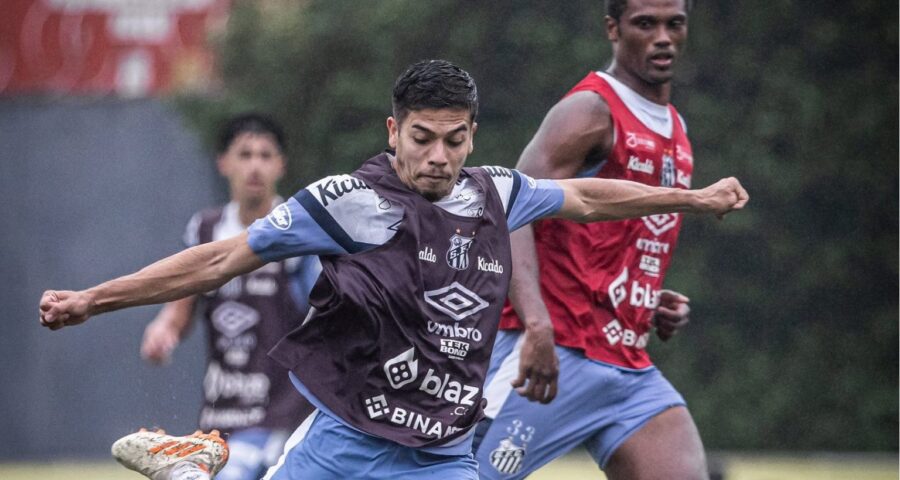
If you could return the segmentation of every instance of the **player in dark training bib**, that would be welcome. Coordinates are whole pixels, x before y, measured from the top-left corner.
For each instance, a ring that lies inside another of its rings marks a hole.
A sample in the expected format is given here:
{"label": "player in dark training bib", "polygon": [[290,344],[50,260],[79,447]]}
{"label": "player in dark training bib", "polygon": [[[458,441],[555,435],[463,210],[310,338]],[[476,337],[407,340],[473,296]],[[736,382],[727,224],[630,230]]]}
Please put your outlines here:
{"label": "player in dark training bib", "polygon": [[[477,464],[471,455],[473,428],[484,412],[483,386],[511,270],[508,232],[536,219],[554,216],[589,222],[677,212],[723,214],[743,207],[749,197],[735,178],[725,179],[703,189],[690,191],[608,179],[536,180],[510,169],[462,168],[473,147],[478,102],[475,84],[467,72],[445,61],[432,60],[413,64],[394,84],[393,115],[387,119],[389,151],[369,159],[353,174],[326,178],[301,191],[238,237],[201,245],[158,262],[138,272],[83,291],[46,291],[40,301],[40,322],[52,330],[85,322],[91,315],[142,304],[166,301],[215,288],[237,275],[260,268],[268,262],[301,255],[319,254],[324,270],[309,297],[313,311],[303,325],[284,338],[270,354],[289,369],[295,385],[319,409],[292,434],[283,456],[265,477],[273,479],[318,478],[477,478]],[[179,469],[194,460],[213,471],[219,464],[208,465],[210,449],[200,448],[173,464],[158,448],[152,435],[134,437],[133,445],[153,445],[154,454],[139,454],[139,448],[123,449],[119,461],[153,478],[181,480]],[[464,253],[454,235],[470,239]]]}

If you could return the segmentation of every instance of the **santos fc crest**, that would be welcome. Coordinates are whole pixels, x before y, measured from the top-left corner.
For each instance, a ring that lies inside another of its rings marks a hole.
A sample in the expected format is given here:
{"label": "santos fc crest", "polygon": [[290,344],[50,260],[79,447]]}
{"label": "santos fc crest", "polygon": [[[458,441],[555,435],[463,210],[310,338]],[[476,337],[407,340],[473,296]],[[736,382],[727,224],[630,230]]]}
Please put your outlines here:
{"label": "santos fc crest", "polygon": [[455,234],[450,239],[450,246],[447,252],[446,257],[447,262],[450,267],[457,270],[465,270],[469,265],[468,252],[475,237],[465,237]]}

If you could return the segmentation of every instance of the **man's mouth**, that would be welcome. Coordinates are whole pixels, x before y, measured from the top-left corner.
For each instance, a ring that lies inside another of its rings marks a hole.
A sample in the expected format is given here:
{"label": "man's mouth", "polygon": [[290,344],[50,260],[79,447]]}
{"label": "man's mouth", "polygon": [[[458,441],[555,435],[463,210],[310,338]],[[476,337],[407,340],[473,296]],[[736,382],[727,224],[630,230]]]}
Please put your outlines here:
{"label": "man's mouth", "polygon": [[661,52],[650,55],[650,62],[655,66],[661,68],[670,68],[674,60],[674,54],[671,52]]}

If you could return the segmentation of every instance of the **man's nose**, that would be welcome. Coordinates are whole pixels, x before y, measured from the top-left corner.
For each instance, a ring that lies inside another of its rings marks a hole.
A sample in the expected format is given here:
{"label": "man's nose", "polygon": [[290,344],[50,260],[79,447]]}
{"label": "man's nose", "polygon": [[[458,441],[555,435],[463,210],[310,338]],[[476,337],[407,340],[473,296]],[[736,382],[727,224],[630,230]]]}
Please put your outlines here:
{"label": "man's nose", "polygon": [[446,165],[449,161],[449,152],[445,145],[441,142],[437,142],[434,146],[430,151],[428,157],[428,163],[435,166],[442,166]]}
{"label": "man's nose", "polygon": [[671,34],[665,24],[660,24],[657,28],[655,33],[654,40],[654,45],[658,47],[667,47],[671,45],[672,41]]}

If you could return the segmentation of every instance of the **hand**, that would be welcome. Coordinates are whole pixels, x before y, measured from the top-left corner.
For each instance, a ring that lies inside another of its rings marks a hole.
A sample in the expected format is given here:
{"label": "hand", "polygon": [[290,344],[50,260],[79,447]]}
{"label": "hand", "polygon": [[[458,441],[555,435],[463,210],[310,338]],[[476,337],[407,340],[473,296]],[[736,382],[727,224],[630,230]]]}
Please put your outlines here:
{"label": "hand", "polygon": [[92,297],[85,292],[63,291],[56,291],[48,290],[43,293],[39,306],[40,324],[52,330],[57,330],[66,326],[71,326],[83,323],[90,317],[90,310],[92,306]]}
{"label": "hand", "polygon": [[700,211],[706,213],[714,213],[718,218],[722,219],[729,212],[742,209],[749,200],[749,195],[737,179],[733,177],[729,177],[721,180],[707,187],[697,191],[700,198]]}
{"label": "hand", "polygon": [[690,311],[689,302],[689,298],[679,293],[669,290],[660,290],[660,296],[659,303],[656,309],[652,320],[656,328],[657,336],[663,341],[667,341],[679,332],[680,329],[689,323],[689,315]]}
{"label": "hand", "polygon": [[536,401],[546,404],[553,400],[557,393],[557,387],[559,368],[559,361],[555,351],[555,346],[552,325],[547,319],[547,327],[537,327],[525,330],[525,337],[520,354],[519,367],[519,376],[510,383],[516,389],[517,393],[531,401]]}
{"label": "hand", "polygon": [[158,319],[151,322],[145,329],[140,351],[142,357],[149,362],[158,365],[166,364],[170,361],[172,352],[179,343],[180,339],[179,332],[168,323]]}

